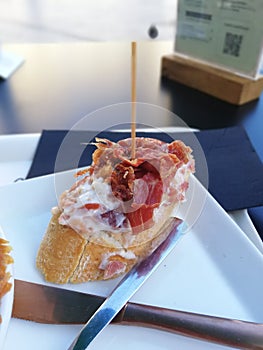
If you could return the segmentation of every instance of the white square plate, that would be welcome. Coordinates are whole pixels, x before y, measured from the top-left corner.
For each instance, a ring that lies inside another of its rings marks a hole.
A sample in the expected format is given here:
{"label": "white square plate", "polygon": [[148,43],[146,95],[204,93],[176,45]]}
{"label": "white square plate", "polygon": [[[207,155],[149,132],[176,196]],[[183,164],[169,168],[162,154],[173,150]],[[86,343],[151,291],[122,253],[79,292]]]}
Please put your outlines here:
{"label": "white square plate", "polygon": [[[262,301],[263,289],[263,256],[243,232],[197,181],[193,176],[188,194],[188,201],[181,207],[180,213],[191,227],[165,261],[133,297],[133,301],[194,312],[259,322],[263,322],[263,305]],[[69,171],[0,187],[0,223],[13,248],[15,278],[41,283],[46,283],[34,265],[38,248],[51,216],[50,210],[57,202],[57,196],[74,181],[73,172]],[[168,349],[225,349],[223,347],[169,333],[137,327],[114,325],[109,325],[91,344],[90,349],[100,349],[104,348],[117,350],[130,349],[147,350]],[[4,350],[20,349],[57,350],[67,349],[79,330],[80,326],[64,326],[42,325],[26,321],[11,319]],[[65,285],[62,287],[107,296],[116,284],[117,280],[102,282],[92,282],[75,285]],[[203,208],[202,199],[206,198]]]}

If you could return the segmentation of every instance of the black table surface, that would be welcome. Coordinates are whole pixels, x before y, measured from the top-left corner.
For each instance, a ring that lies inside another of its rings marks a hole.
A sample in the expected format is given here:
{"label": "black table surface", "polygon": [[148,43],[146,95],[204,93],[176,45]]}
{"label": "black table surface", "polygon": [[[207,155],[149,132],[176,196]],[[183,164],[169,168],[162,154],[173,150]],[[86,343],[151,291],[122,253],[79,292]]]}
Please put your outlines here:
{"label": "black table surface", "polygon": [[[2,50],[15,53],[25,58],[25,62],[8,80],[0,80],[0,134],[26,133],[39,132],[43,129],[65,129],[70,128],[79,120],[89,113],[108,105],[130,101],[130,42],[89,42],[85,43],[38,44],[17,44],[3,45]],[[263,127],[263,102],[261,98],[241,106],[235,106],[195,90],[161,77],[161,59],[163,55],[173,53],[173,42],[152,41],[138,42],[137,58],[137,101],[157,105],[170,110],[176,114],[190,126],[200,129],[206,129],[217,128],[241,124],[245,126],[250,138],[257,150],[263,160],[263,145],[261,138]],[[168,126],[172,124],[172,119],[158,121],[160,126]]]}
{"label": "black table surface", "polygon": [[[130,42],[81,42],[79,43],[34,44],[17,44],[3,45],[1,49],[23,56],[25,60],[22,66],[7,80],[0,80],[0,134],[32,133],[40,132],[44,129],[69,129],[82,118],[93,111],[109,105],[131,101],[130,86]],[[179,116],[188,126],[200,129],[220,128],[237,125],[243,125],[260,158],[263,162],[263,97],[241,106],[235,106],[183,85],[161,77],[161,57],[173,52],[173,42],[152,41],[138,42],[137,60],[137,101],[157,105],[171,111]],[[156,126],[173,126],[173,118],[165,118],[161,120],[155,120]],[[94,120],[93,130],[100,129],[100,120]]]}

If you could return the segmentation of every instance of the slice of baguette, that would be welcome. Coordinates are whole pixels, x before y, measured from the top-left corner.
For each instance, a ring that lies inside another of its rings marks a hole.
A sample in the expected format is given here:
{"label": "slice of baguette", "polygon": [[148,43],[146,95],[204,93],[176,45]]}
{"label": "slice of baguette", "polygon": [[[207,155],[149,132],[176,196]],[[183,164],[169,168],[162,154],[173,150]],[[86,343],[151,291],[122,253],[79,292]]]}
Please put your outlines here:
{"label": "slice of baguette", "polygon": [[[83,176],[68,190],[62,193],[57,207],[52,210],[53,214],[39,249],[36,260],[37,266],[47,281],[58,283],[76,283],[95,280],[100,280],[118,277],[131,269],[134,264],[151,253],[170,232],[163,229],[176,206],[183,201],[188,185],[188,180],[190,173],[194,172],[194,161],[191,155],[192,150],[180,141],[176,140],[168,145],[158,139],[144,138],[136,138],[136,159],[130,159],[131,139],[121,140],[117,144],[105,139],[96,139],[97,150],[93,152],[93,161],[90,167],[84,171],[77,172],[77,176]],[[124,203],[119,203],[117,199]]]}
{"label": "slice of baguette", "polygon": [[[58,221],[60,213],[52,216],[46,232],[40,245],[36,260],[37,267],[42,273],[46,281],[61,284],[70,282],[75,283],[98,280],[103,280],[117,277],[128,271],[133,267],[135,263],[147,256],[167,237],[169,231],[163,229],[169,218],[171,208],[166,208],[166,216],[152,228],[141,233],[141,243],[136,240],[136,244],[128,247],[119,247],[100,244],[86,239],[68,226],[60,225]],[[116,271],[113,273],[106,269],[110,262]]]}

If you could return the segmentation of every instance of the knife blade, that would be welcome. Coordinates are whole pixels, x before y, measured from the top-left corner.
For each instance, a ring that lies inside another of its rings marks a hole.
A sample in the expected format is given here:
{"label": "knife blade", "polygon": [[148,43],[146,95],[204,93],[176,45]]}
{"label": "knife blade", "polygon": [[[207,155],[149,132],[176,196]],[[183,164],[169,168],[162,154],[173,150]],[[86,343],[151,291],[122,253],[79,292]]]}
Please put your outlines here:
{"label": "knife blade", "polygon": [[128,301],[151,275],[172,250],[182,235],[182,221],[176,218],[170,218],[160,232],[165,239],[159,245],[151,254],[137,264],[127,273],[88,321],[81,330],[67,350],[85,350],[94,339],[113,319]]}
{"label": "knife blade", "polygon": [[[181,311],[143,304],[128,302],[111,322],[117,324],[129,325],[152,328],[158,330],[171,332],[178,334],[227,346],[244,349],[263,349],[263,325],[254,323],[228,319]],[[13,306],[12,317],[47,324],[85,324],[89,318],[104,301],[104,297],[63,289],[58,287],[48,286],[16,279],[14,285],[14,302]]]}
{"label": "knife blade", "polygon": [[83,293],[52,286],[44,285],[26,281],[15,279],[14,286],[14,297],[12,313],[12,317],[44,324],[85,324],[87,321],[103,302],[105,298],[95,295]]}

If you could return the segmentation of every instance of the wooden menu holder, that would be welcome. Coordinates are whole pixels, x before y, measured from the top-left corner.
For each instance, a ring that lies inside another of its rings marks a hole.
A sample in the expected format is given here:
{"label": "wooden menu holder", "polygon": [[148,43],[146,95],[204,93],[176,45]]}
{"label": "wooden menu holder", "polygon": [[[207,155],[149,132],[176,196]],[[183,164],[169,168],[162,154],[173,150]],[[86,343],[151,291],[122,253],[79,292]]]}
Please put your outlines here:
{"label": "wooden menu holder", "polygon": [[183,84],[235,105],[241,105],[258,98],[263,90],[263,77],[254,80],[229,72],[225,70],[213,67],[197,61],[174,54],[173,54],[162,57],[162,76]]}

